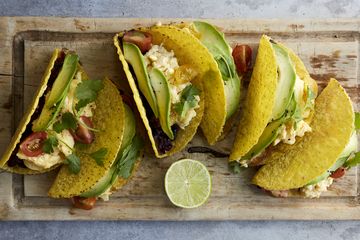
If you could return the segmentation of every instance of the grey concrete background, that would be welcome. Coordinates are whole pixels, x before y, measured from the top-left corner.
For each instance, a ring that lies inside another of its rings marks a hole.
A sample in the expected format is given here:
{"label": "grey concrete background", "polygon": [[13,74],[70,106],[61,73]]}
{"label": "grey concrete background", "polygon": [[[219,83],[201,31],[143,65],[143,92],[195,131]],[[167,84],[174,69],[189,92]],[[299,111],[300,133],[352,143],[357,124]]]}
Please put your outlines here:
{"label": "grey concrete background", "polygon": [[[254,240],[263,239],[334,239],[355,240],[360,239],[360,222],[355,221],[303,222],[296,221],[290,222],[281,221],[269,222],[262,221],[250,222],[245,221],[241,222],[137,222],[0,222],[0,239],[100,239],[208,239],[250,239]],[[172,1],[156,0],[152,1],[142,0],[61,0],[54,1],[47,0],[0,0],[0,16],[65,16],[88,17],[182,17],[205,18],[306,18],[357,17],[360,12],[360,1],[352,0],[320,0],[316,1],[306,0],[287,1],[283,0],[261,0],[257,1],[245,0],[228,0],[224,1],[214,0],[182,0]]]}

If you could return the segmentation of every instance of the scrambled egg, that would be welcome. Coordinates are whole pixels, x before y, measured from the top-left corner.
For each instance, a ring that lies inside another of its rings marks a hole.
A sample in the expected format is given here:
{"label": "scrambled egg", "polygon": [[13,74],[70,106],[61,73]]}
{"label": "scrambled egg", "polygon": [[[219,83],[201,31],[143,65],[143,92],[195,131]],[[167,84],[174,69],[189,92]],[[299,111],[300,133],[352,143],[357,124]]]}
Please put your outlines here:
{"label": "scrambled egg", "polygon": [[329,186],[333,183],[333,178],[329,177],[315,184],[306,186],[301,188],[300,189],[301,194],[305,197],[310,198],[318,198],[321,196],[322,192],[326,192],[327,191]]}
{"label": "scrambled egg", "polygon": [[20,151],[16,154],[18,158],[24,160],[24,164],[30,169],[39,171],[40,170],[47,169],[51,167],[64,161],[64,156],[68,156],[68,155],[72,154],[72,149],[75,143],[73,138],[71,134],[68,130],[63,130],[60,134],[56,134],[57,139],[59,139],[59,143],[58,147],[54,148],[54,150],[51,154],[45,153],[35,157],[30,157],[25,155]]}
{"label": "scrambled egg", "polygon": [[100,198],[104,201],[109,201],[109,198],[112,193],[111,189],[112,187],[111,185],[109,188],[100,195],[97,197]]}
{"label": "scrambled egg", "polygon": [[296,136],[303,137],[306,132],[311,132],[312,130],[310,126],[303,120],[300,120],[296,125],[296,129],[291,121],[282,125],[280,128],[280,132],[279,134],[273,143],[274,146],[281,142],[292,145],[296,142]]}
{"label": "scrambled egg", "polygon": [[173,50],[169,51],[161,45],[153,45],[151,48],[144,56],[145,65],[148,67],[155,67],[162,71],[165,76],[166,76],[168,80],[174,73],[175,69],[179,67],[177,59],[174,55],[174,54]]}
{"label": "scrambled egg", "polygon": [[[171,104],[175,104],[180,102],[181,100],[182,91],[192,83],[189,82],[176,84],[173,80],[175,71],[179,66],[177,59],[175,56],[173,50],[169,51],[161,45],[153,45],[149,51],[144,55],[144,62],[148,69],[155,67],[162,71],[168,81],[170,90],[170,94]],[[180,128],[184,129],[191,121],[196,115],[195,109],[199,108],[200,96],[195,96],[197,103],[194,107],[188,110],[183,118],[173,109],[172,108],[171,119],[172,124],[178,124]]]}
{"label": "scrambled egg", "polygon": [[[307,123],[303,120],[301,120],[297,122],[290,120],[281,126],[279,130],[279,134],[273,143],[274,146],[281,142],[292,145],[296,142],[296,136],[303,137],[306,132],[311,132],[312,130],[308,123]],[[304,101],[304,94],[305,84],[303,80],[301,80],[296,74],[296,79],[294,89],[294,95],[295,99],[298,104],[302,105]],[[306,111],[302,112],[302,117],[304,118],[308,117],[310,113],[310,109],[306,110]]]}
{"label": "scrambled egg", "polygon": [[[20,151],[16,154],[18,158],[24,160],[24,164],[30,169],[37,170],[37,171],[50,168],[55,165],[63,162],[66,156],[72,154],[73,148],[75,143],[73,138],[70,132],[66,129],[59,133],[54,133],[56,138],[58,139],[58,146],[53,149],[54,151],[50,154],[44,153],[39,156],[33,157],[29,157],[25,155]],[[76,98],[76,88],[82,81],[82,77],[81,72],[77,72],[74,78],[70,84],[69,90],[66,96],[58,119],[60,119],[62,114],[66,112],[74,114],[74,109],[78,101]],[[96,107],[95,102],[93,102],[80,109],[79,113],[81,116],[92,117],[93,115],[93,111]],[[48,130],[52,130],[52,126],[50,126]]]}

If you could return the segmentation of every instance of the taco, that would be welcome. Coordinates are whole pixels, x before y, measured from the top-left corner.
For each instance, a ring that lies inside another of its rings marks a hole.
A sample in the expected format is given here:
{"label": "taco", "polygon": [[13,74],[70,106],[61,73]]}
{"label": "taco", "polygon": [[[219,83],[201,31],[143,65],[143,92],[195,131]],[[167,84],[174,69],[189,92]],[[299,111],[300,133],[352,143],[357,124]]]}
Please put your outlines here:
{"label": "taco", "polygon": [[354,114],[354,110],[351,101],[349,97],[341,86],[335,79],[331,79],[328,85],[316,100],[314,119],[312,123],[312,131],[304,136],[303,139],[292,146],[284,145],[275,151],[268,155],[265,165],[256,174],[253,179],[253,183],[269,191],[276,196],[285,197],[294,195],[312,198],[318,197],[332,184],[333,179],[342,177],[347,169],[356,165],[360,162],[360,155],[356,153],[358,144],[357,139],[356,132],[359,128],[360,119],[358,114]]}
{"label": "taco", "polygon": [[80,64],[78,55],[72,51],[56,49],[54,52],[43,78],[39,88],[27,112],[20,123],[7,149],[0,162],[0,167],[8,171],[23,174],[35,174],[45,172],[53,169],[66,162],[70,168],[74,166],[74,157],[75,143],[81,143],[84,145],[92,145],[95,138],[94,132],[100,127],[93,123],[93,118],[98,112],[105,111],[98,108],[97,96],[99,91],[110,91],[112,86],[102,90],[104,86],[103,81],[99,80],[89,80],[82,68]]}
{"label": "taco", "polygon": [[[239,51],[245,45],[237,45],[233,51],[225,38],[223,33],[219,31],[216,27],[206,22],[199,21],[195,21],[191,23],[184,23],[177,25],[182,29],[194,35],[206,48],[213,61],[210,61],[213,72],[212,77],[207,78],[203,84],[206,98],[204,114],[201,124],[202,131],[208,142],[212,146],[216,141],[220,140],[222,135],[224,136],[232,126],[239,108],[241,82],[242,76],[246,71],[239,71],[244,64],[234,61],[233,56],[238,55]],[[245,64],[251,63],[251,48],[246,46],[250,51],[250,56],[245,56],[250,59]],[[204,52],[204,57],[207,55]]]}
{"label": "taco", "polygon": [[[73,174],[66,165],[61,168],[55,180],[48,193],[50,197],[57,198],[72,198],[75,207],[87,209],[91,209],[96,200],[100,198],[107,201],[112,193],[123,186],[130,178],[138,167],[142,156],[143,142],[142,138],[137,132],[135,117],[129,105],[123,102],[120,95],[109,80],[105,80],[104,90],[111,87],[108,91],[101,91],[98,97],[99,105],[99,109],[103,109],[101,114],[95,115],[93,121],[101,127],[102,131],[95,132],[95,140],[93,144],[85,147],[79,148],[77,153],[81,156],[81,167],[79,173]],[[97,150],[99,145],[103,148]]]}
{"label": "taco", "polygon": [[255,64],[249,85],[245,102],[243,115],[240,121],[235,139],[229,160],[235,165],[239,164],[243,166],[263,164],[263,161],[270,152],[280,144],[287,144],[292,145],[308,132],[311,132],[310,121],[311,123],[314,107],[314,100],[317,95],[317,84],[310,76],[301,60],[288,48],[264,35],[263,35],[260,41]]}
{"label": "taco", "polygon": [[204,46],[190,34],[176,27],[170,26],[155,26],[148,28],[142,28],[114,35],[114,43],[133,94],[134,99],[148,134],[155,156],[161,158],[182,150],[195,134],[203,116],[204,106],[204,94],[202,84],[203,80],[215,73],[211,71],[209,63],[210,59],[204,57]]}

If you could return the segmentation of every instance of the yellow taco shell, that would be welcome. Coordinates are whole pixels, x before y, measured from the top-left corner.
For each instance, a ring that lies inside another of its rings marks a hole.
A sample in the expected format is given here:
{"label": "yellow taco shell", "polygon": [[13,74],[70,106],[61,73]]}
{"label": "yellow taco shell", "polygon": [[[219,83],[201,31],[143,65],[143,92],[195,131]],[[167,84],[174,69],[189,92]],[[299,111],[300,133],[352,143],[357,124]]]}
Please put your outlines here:
{"label": "yellow taco shell", "polygon": [[267,158],[267,164],[258,171],[253,179],[253,183],[267,190],[283,190],[294,189],[302,187],[329,169],[336,161],[348,142],[354,129],[354,112],[351,100],[339,83],[335,79],[331,79],[328,85],[316,100],[314,118],[312,122],[312,131],[304,136],[302,140],[291,146],[283,146],[281,150],[273,153]]}
{"label": "yellow taco shell", "polygon": [[196,70],[198,74],[196,78],[192,82],[200,91],[200,97],[199,108],[196,109],[196,115],[184,130],[180,129],[173,143],[172,149],[164,154],[160,154],[157,148],[149,121],[146,116],[146,112],[138,91],[135,80],[130,71],[129,66],[124,57],[119,39],[124,34],[120,33],[114,36],[114,45],[116,46],[118,54],[131,89],[133,93],[133,97],[143,122],[148,133],[149,138],[156,157],[160,158],[169,156],[183,149],[194,136],[203,116],[205,102],[202,81],[213,74],[209,68],[208,62],[204,57],[201,49],[203,46],[196,42],[191,34],[187,33],[176,27],[170,26],[156,26],[148,28],[141,28],[138,30],[152,34],[154,44],[162,44],[166,49],[173,50],[178,60],[180,65],[187,64],[191,65]]}
{"label": "yellow taco shell", "polygon": [[[257,57],[248,89],[244,107],[244,111],[239,124],[229,161],[234,161],[239,160],[256,144],[267,125],[271,116],[272,110],[275,103],[275,94],[278,80],[277,65],[275,53],[271,45],[270,38],[264,34],[260,40]],[[293,51],[282,44],[276,43],[288,52],[290,58],[295,67],[296,75],[305,82],[305,85],[309,86],[316,96],[318,91],[316,81],[311,78],[302,61]],[[309,117],[304,121],[311,123],[313,112],[311,112]]]}
{"label": "yellow taco shell", "polygon": [[17,166],[13,167],[9,167],[7,164],[20,141],[25,131],[29,125],[32,119],[31,118],[38,106],[40,98],[43,96],[48,86],[48,81],[50,77],[56,61],[59,57],[62,51],[61,49],[55,49],[40,84],[38,89],[27,111],[22,118],[15,133],[14,134],[8,147],[2,157],[0,161],[0,168],[10,172],[21,174],[37,174],[49,171],[57,167],[57,165],[49,169],[45,169],[41,171],[36,171],[31,169],[19,167]]}
{"label": "yellow taco shell", "polygon": [[108,79],[104,79],[104,87],[98,94],[96,101],[96,107],[93,118],[93,123],[100,131],[95,133],[95,141],[84,149],[80,150],[89,153],[94,152],[102,148],[106,148],[108,151],[106,157],[103,162],[103,166],[99,166],[94,159],[87,155],[82,154],[75,149],[75,153],[81,158],[81,169],[78,174],[74,174],[69,171],[67,165],[62,166],[54,182],[49,191],[49,196],[56,198],[67,198],[80,195],[80,194],[90,190],[110,168],[115,160],[121,145],[125,127],[124,120],[124,106],[119,92],[113,83]]}

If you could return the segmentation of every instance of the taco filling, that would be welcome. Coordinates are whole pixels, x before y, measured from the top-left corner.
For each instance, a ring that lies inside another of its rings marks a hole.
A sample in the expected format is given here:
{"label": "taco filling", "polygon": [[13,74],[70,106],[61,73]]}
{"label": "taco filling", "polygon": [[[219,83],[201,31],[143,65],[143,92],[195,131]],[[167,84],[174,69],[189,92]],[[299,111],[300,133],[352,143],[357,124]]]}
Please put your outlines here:
{"label": "taco filling", "polygon": [[327,191],[335,179],[341,178],[348,169],[360,163],[360,154],[356,153],[358,144],[357,136],[357,132],[360,128],[360,117],[358,113],[354,113],[353,107],[350,99],[345,91],[335,79],[331,79],[329,84],[322,92],[316,101],[315,113],[312,125],[313,131],[305,135],[302,141],[298,142],[293,146],[283,145],[268,155],[265,165],[258,171],[253,179],[253,183],[270,192],[275,196],[279,197],[298,196],[310,198],[318,198],[322,193]]}
{"label": "taco filling", "polygon": [[281,143],[292,145],[296,142],[297,137],[302,137],[308,132],[313,131],[309,124],[309,119],[314,108],[316,94],[312,90],[298,75],[294,65],[286,49],[272,40],[270,40],[272,48],[273,48],[277,65],[277,83],[275,93],[274,103],[271,115],[266,127],[257,142],[241,159],[236,161],[242,166],[246,167],[249,165],[258,165],[263,164],[263,161],[273,146],[275,146]]}
{"label": "taco filling", "polygon": [[[355,128],[348,143],[343,151],[338,158],[334,165],[322,174],[309,182],[301,188],[296,189],[275,191],[270,191],[273,196],[280,197],[286,197],[294,195],[299,195],[306,198],[320,198],[321,194],[327,191],[329,187],[334,183],[334,179],[338,179],[344,176],[347,170],[356,165],[360,162],[360,155],[357,151],[358,141],[356,131],[360,128]],[[359,116],[357,121],[360,121]]]}
{"label": "taco filling", "polygon": [[152,34],[146,32],[142,32],[133,30],[125,33],[123,37],[119,39],[122,44],[125,59],[131,66],[131,70],[136,78],[136,83],[140,91],[141,97],[145,107],[147,119],[149,120],[157,148],[161,155],[172,149],[178,131],[187,127],[197,114],[195,110],[199,108],[200,96],[200,91],[191,81],[198,75],[197,71],[189,65],[185,64],[181,65],[172,50],[165,48],[163,44],[152,44]]}
{"label": "taco filling", "polygon": [[[97,94],[103,87],[101,80],[88,80],[86,76],[83,72],[79,63],[79,58],[74,52],[64,51],[60,52],[60,56],[51,74],[50,78],[55,80],[49,83],[46,91],[43,97],[43,103],[40,102],[35,113],[32,117],[32,129],[28,126],[26,131],[23,135],[16,153],[16,157],[21,161],[19,165],[36,171],[40,171],[51,168],[56,165],[61,164],[70,159],[74,158],[74,149],[75,143],[90,144],[94,141],[94,127],[92,122],[93,112],[96,107],[95,101]],[[12,165],[11,159],[8,165]]]}

